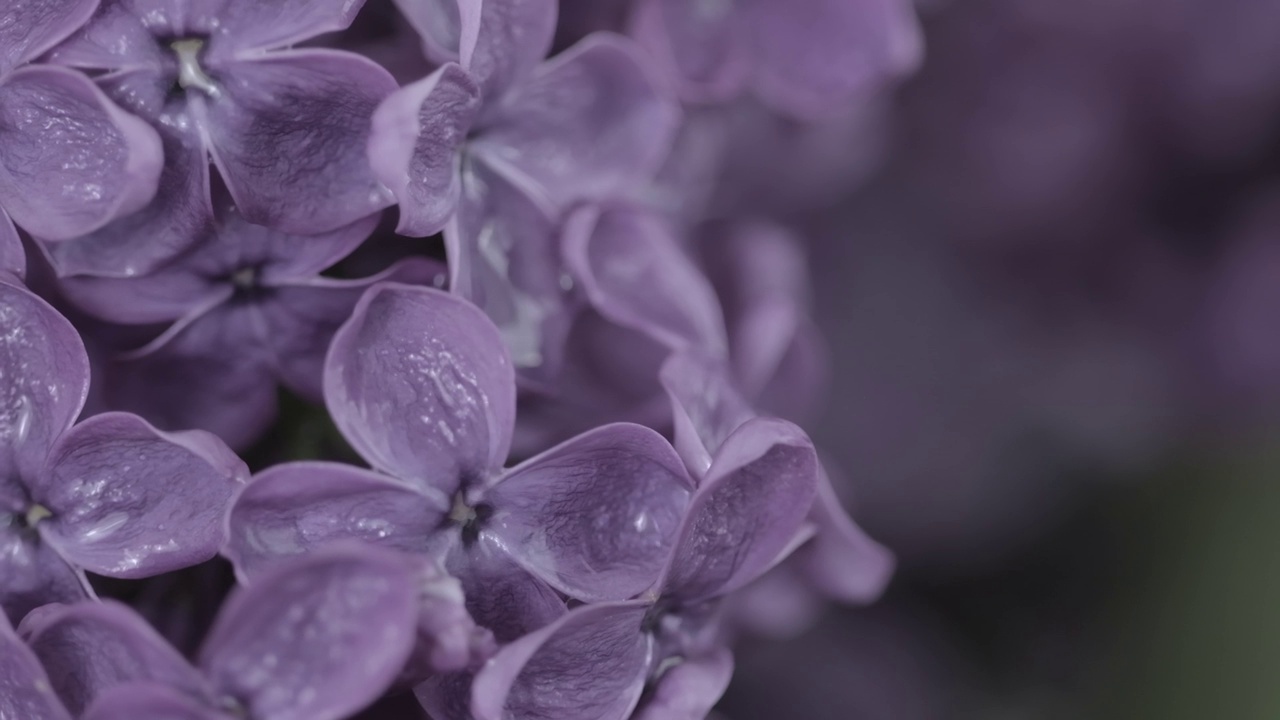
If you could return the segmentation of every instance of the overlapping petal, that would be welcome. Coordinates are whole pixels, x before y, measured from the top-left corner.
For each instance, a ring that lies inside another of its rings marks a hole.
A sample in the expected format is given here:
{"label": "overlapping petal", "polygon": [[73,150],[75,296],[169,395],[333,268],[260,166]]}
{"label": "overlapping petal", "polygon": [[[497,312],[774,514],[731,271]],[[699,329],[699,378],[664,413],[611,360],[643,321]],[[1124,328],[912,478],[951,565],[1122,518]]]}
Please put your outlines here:
{"label": "overlapping petal", "polygon": [[704,720],[728,687],[734,668],[732,652],[724,648],[716,648],[705,656],[680,659],[658,679],[646,701],[633,717],[633,720]]}
{"label": "overlapping petal", "polygon": [[0,78],[19,66],[34,59],[72,33],[92,15],[98,4],[97,0],[9,0],[0,11]]}
{"label": "overlapping petal", "polygon": [[228,715],[211,709],[192,700],[189,696],[163,685],[152,683],[140,682],[118,686],[103,694],[101,698],[90,707],[83,716],[83,720],[137,720],[142,717],[151,720],[227,720]]}
{"label": "overlapping petal", "polygon": [[696,3],[685,0],[639,0],[634,7],[631,20],[631,33],[650,50],[655,58],[663,63],[685,99],[696,102],[723,101],[736,95],[746,85],[752,66],[752,56],[748,45],[749,33],[736,2]]}
{"label": "overlapping petal", "polygon": [[12,718],[16,720],[70,720],[71,716],[52,691],[47,674],[29,648],[17,637],[4,614],[0,612],[0,718]]}
{"label": "overlapping petal", "polygon": [[447,567],[461,582],[468,610],[476,622],[492,632],[497,641],[505,644],[550,624],[566,612],[566,605],[549,585],[524,571],[514,563],[506,548],[493,537],[483,533],[476,542],[455,550],[450,554]]}
{"label": "overlapping petal", "polygon": [[892,552],[872,539],[850,518],[837,497],[827,473],[823,471],[818,486],[813,511],[816,533],[812,541],[796,555],[805,570],[809,580],[831,598],[842,602],[863,604],[873,602],[882,594],[890,579],[896,566],[896,560]]}
{"label": "overlapping petal", "polygon": [[496,329],[476,307],[454,296],[433,289],[386,283],[371,288],[359,301],[350,320],[335,335],[325,367],[325,397],[335,422],[347,439],[373,466],[403,480],[452,495],[466,477],[478,480],[503,464],[510,445],[515,413],[515,383],[511,361]]}
{"label": "overlapping petal", "polygon": [[212,61],[252,55],[256,51],[286,47],[324,33],[342,30],[348,27],[364,5],[364,0],[234,0],[221,3],[217,13],[218,25],[210,40],[209,57]]}
{"label": "overlapping petal", "polygon": [[429,539],[449,509],[449,499],[427,488],[413,488],[376,473],[336,463],[300,462],[274,466],[257,475],[238,497],[229,515],[230,538],[224,551],[242,576],[253,576],[275,559],[306,552],[343,540],[360,540],[406,552],[423,553],[429,546]]}
{"label": "overlapping petal", "polygon": [[459,8],[460,30],[459,59],[464,67],[476,78],[488,97],[497,100],[508,90],[516,86],[535,69],[550,50],[556,24],[558,9],[558,0],[455,0]]}
{"label": "overlapping petal", "polygon": [[343,547],[317,553],[271,570],[226,602],[200,653],[200,664],[214,687],[241,700],[254,720],[341,720],[375,700],[393,681],[411,652],[418,610],[418,594],[413,570],[395,554],[366,547]]}
{"label": "overlapping petal", "polygon": [[674,444],[689,468],[698,476],[704,475],[710,466],[713,455],[731,433],[756,414],[732,384],[728,371],[722,363],[696,352],[679,352],[671,355],[663,364],[660,374],[662,385],[671,401],[674,419]]}
{"label": "overlapping petal", "polygon": [[113,220],[142,208],[156,194],[164,158],[159,136],[147,123],[117,108],[90,79],[73,70],[51,66],[30,66],[0,79],[0,203],[18,225],[45,239],[64,240],[94,231]]}
{"label": "overlapping petal", "polygon": [[[0,528],[0,576],[5,580],[0,586],[0,610],[9,617],[20,620],[33,610],[48,603],[67,603],[79,601],[89,596],[89,586],[82,573],[72,567],[48,544],[41,541],[34,529],[19,529],[10,524]],[[4,519],[10,523],[22,521],[13,517]]]}
{"label": "overlapping petal", "polygon": [[214,436],[202,431],[162,433],[135,415],[105,412],[80,423],[61,437],[38,481],[29,483],[33,497],[53,514],[38,529],[70,561],[99,574],[129,578],[144,577],[194,565],[214,556],[224,540],[223,518],[232,496],[248,476],[247,466]]}
{"label": "overlapping petal", "polygon": [[20,238],[11,220],[1,207],[0,210],[0,273],[8,273],[18,278],[22,278],[25,274],[26,265],[25,252]]}
{"label": "overlapping petal", "polygon": [[690,481],[670,444],[654,431],[634,424],[614,424],[586,433],[519,465],[486,495],[497,510],[490,526],[520,565],[568,595],[583,600],[621,600],[637,595],[655,582],[670,552],[691,491]]}
{"label": "overlapping petal", "polygon": [[378,104],[398,87],[389,73],[374,63],[354,54],[322,49],[300,49],[275,52],[252,60],[230,62],[222,65],[222,94],[208,103],[204,112],[212,156],[240,210],[248,221],[296,234],[316,234],[344,226],[392,204],[390,196],[373,175],[366,153],[372,115]]}

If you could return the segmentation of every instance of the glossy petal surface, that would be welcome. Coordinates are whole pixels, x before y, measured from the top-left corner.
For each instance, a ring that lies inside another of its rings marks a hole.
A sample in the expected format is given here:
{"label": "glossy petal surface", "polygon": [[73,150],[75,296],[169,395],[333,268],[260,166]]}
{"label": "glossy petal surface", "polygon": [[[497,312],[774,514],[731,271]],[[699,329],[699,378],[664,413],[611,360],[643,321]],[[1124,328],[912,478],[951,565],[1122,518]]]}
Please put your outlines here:
{"label": "glossy petal surface", "polygon": [[660,372],[660,379],[672,403],[675,429],[675,446],[690,469],[697,475],[702,476],[710,466],[712,455],[731,433],[756,414],[733,386],[727,370],[722,363],[695,352],[674,353],[665,361]]}
{"label": "glossy petal surface", "polygon": [[39,528],[70,561],[99,574],[129,578],[149,576],[197,564],[214,556],[224,540],[223,519],[232,495],[249,474],[246,466],[218,438],[202,431],[163,434],[135,415],[107,412],[80,423],[60,439],[39,482],[32,485],[32,495],[54,515]]}
{"label": "glossy petal surface", "polygon": [[50,66],[31,66],[0,79],[0,202],[16,223],[39,237],[56,240],[72,238],[98,229],[115,218],[139,210],[155,195],[163,161],[160,138],[148,124],[113,105],[91,80],[76,71]]}
{"label": "glossy petal surface", "polygon": [[0,273],[8,273],[19,278],[24,276],[26,267],[25,252],[20,238],[11,220],[5,212],[0,207]]}
{"label": "glossy petal surface", "polygon": [[417,589],[412,570],[395,555],[363,546],[324,551],[272,570],[227,601],[202,650],[200,664],[217,690],[241,699],[254,720],[338,720],[352,714],[381,696],[403,666],[412,647],[418,610]]}
{"label": "glossy petal surface", "polygon": [[652,430],[633,424],[615,424],[581,435],[518,466],[486,495],[495,508],[491,528],[524,567],[571,597],[586,600],[622,600],[639,594],[655,582],[670,551],[690,493],[690,484],[678,457],[667,441]]}
{"label": "glossy petal surface", "polygon": [[360,540],[407,552],[422,553],[428,548],[428,539],[449,509],[448,500],[442,495],[415,489],[376,473],[336,463],[302,462],[276,465],[255,476],[236,501],[229,516],[231,535],[225,551],[242,575],[252,576],[274,559],[306,552],[343,540]]}
{"label": "glossy petal surface", "polygon": [[71,716],[53,692],[47,675],[35,656],[15,634],[7,619],[0,612],[0,718],[19,720],[70,720]]}
{"label": "glossy petal surface", "polygon": [[325,368],[325,396],[335,422],[352,445],[375,467],[417,485],[432,488],[451,496],[466,475],[477,479],[502,465],[510,445],[515,409],[515,385],[511,362],[497,330],[474,305],[437,290],[388,283],[371,288],[358,303],[351,319],[336,333]]}
{"label": "glossy petal surface", "polygon": [[476,676],[472,689],[472,710],[477,720],[505,720],[509,718],[561,718],[565,720],[625,720],[639,700],[652,650],[650,636],[640,630],[647,606],[642,603],[609,603],[579,607],[556,622],[503,648]]}
{"label": "glossy petal surface", "polygon": [[7,485],[22,480],[31,481],[37,476],[53,443],[74,421],[80,412],[88,390],[89,368],[86,352],[78,334],[71,324],[49,305],[27,290],[0,277],[0,428],[0,482]]}
{"label": "glossy petal surface", "polygon": [[241,211],[249,221],[292,233],[309,234],[325,232],[348,224],[388,206],[391,200],[372,174],[366,152],[372,114],[379,103],[397,88],[394,79],[381,67],[357,55],[324,49],[302,49],[275,53],[254,60],[230,63],[223,69],[225,95],[208,104],[207,119],[213,157]]}
{"label": "glossy petal surface", "polygon": [[490,630],[498,642],[505,644],[550,624],[566,612],[565,604],[550,586],[524,571],[513,562],[506,549],[491,536],[482,534],[477,542],[467,547],[455,548],[448,558],[448,570],[459,578],[466,598],[466,606],[476,623]]}
{"label": "glossy petal surface", "polygon": [[782,420],[758,419],[749,421],[729,436],[718,451],[702,484],[690,505],[665,584],[668,596],[687,602],[710,598],[738,589],[765,572],[794,541],[813,504],[818,482],[819,465],[812,444],[800,429]]}
{"label": "glossy petal surface", "polygon": [[137,681],[154,681],[199,697],[207,692],[197,671],[132,609],[108,599],[101,602],[83,602],[72,605],[50,606],[31,614],[21,627],[22,634],[48,671],[55,690],[69,709],[78,716],[100,695],[114,686]]}
{"label": "glossy petal surface", "polygon": [[321,34],[346,29],[364,5],[364,0],[229,0],[222,3],[217,14],[218,22],[217,32],[211,40],[209,57],[212,62],[227,58],[238,52],[286,47]]}
{"label": "glossy petal surface", "polygon": [[17,67],[32,60],[65,38],[90,17],[98,3],[94,0],[9,0],[0,12],[0,78]]}
{"label": "glossy petal surface", "polygon": [[[82,575],[69,565],[52,546],[41,540],[35,532],[9,527],[0,528],[0,576],[5,579],[0,588],[0,608],[7,616],[20,620],[30,611],[47,603],[62,602],[75,602],[88,597],[87,585]],[[3,518],[11,522],[18,519]]]}
{"label": "glossy petal surface", "polygon": [[648,699],[633,717],[633,720],[704,720],[728,687],[734,669],[733,654],[726,648],[717,648],[705,657],[684,659],[662,675]]}

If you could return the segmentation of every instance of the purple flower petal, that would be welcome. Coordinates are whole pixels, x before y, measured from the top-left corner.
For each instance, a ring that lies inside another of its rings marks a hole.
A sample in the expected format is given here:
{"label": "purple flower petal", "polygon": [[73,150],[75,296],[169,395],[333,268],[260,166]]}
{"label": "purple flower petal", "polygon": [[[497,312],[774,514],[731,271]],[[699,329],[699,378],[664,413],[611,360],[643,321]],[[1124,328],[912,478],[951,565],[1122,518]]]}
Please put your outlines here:
{"label": "purple flower petal", "polygon": [[476,676],[472,688],[472,710],[477,720],[504,720],[508,718],[543,717],[564,720],[626,720],[638,702],[652,653],[652,637],[640,629],[649,606],[638,601],[581,606],[547,627],[505,646]]}
{"label": "purple flower petal", "polygon": [[738,94],[746,84],[752,66],[748,30],[743,21],[739,3],[692,3],[685,0],[639,0],[635,5],[631,20],[631,32],[653,55],[678,84],[682,97],[693,102],[713,102],[727,100]]}
{"label": "purple flower petal", "polygon": [[657,173],[673,142],[680,118],[678,104],[663,93],[648,70],[640,50],[622,37],[598,33],[547,62],[509,94],[471,145],[474,154],[515,181],[517,175],[533,180],[557,206],[581,199],[613,198],[633,192]]}
{"label": "purple flower petal", "polygon": [[378,104],[398,87],[391,75],[378,65],[358,55],[325,49],[303,49],[277,52],[251,60],[226,63],[222,67],[223,95],[210,101],[205,112],[213,159],[246,220],[296,234],[316,234],[344,226],[390,205],[392,200],[374,177],[366,153],[371,117]]}
{"label": "purple flower petal", "polygon": [[810,581],[832,599],[847,603],[868,604],[879,598],[888,584],[897,564],[892,552],[868,536],[848,515],[836,494],[827,473],[822,471],[812,515],[818,529],[814,539],[797,554],[797,559],[803,566]]}
{"label": "purple flower petal", "polygon": [[239,699],[254,720],[338,720],[354,713],[375,700],[395,679],[412,649],[418,610],[418,595],[413,571],[395,554],[365,546],[334,548],[281,566],[263,574],[256,582],[227,600],[201,651],[200,664],[216,689]]}
{"label": "purple flower petal", "polygon": [[15,634],[6,617],[0,612],[0,718],[19,720],[70,720],[71,716],[53,692],[47,674],[31,651]]}
{"label": "purple flower petal", "polygon": [[688,467],[697,476],[702,477],[710,467],[712,456],[731,433],[756,414],[733,386],[727,370],[723,364],[694,352],[673,353],[664,363],[660,372],[660,379],[672,404],[674,419],[675,446]]}
{"label": "purple flower petal", "polygon": [[29,481],[37,476],[54,441],[73,423],[83,407],[89,383],[89,363],[84,346],[72,325],[48,304],[22,287],[7,282],[0,276],[0,365],[0,487],[23,480]]}
{"label": "purple flower petal", "polygon": [[99,602],[82,602],[71,605],[51,605],[32,613],[20,626],[21,633],[47,670],[54,690],[72,713],[78,716],[101,694],[114,686],[137,681],[152,681],[182,690],[196,697],[207,696],[208,690],[198,672],[133,610],[114,601],[107,600]]}
{"label": "purple flower petal", "polygon": [[799,428],[785,421],[773,419],[754,419],[741,426],[724,441],[692,502],[679,538],[666,581],[667,594],[686,603],[722,595],[748,584],[773,565],[782,553],[793,545],[814,502],[820,467],[812,443]]}
{"label": "purple flower petal", "polygon": [[461,193],[460,151],[480,109],[480,89],[459,65],[448,63],[422,80],[400,89],[384,100],[374,113],[368,151],[370,164],[376,177],[389,188],[400,205],[399,234],[420,237],[431,235],[443,229],[455,210]]}
{"label": "purple flower petal", "polygon": [[515,410],[515,384],[511,362],[496,327],[474,306],[449,294],[432,289],[388,283],[372,287],[361,299],[347,323],[336,334],[326,362],[325,395],[334,421],[359,453],[375,467],[401,479],[453,495],[465,478],[480,479],[501,466],[510,446]]}
{"label": "purple flower petal", "polygon": [[[79,601],[90,596],[89,585],[81,572],[71,567],[49,544],[42,541],[35,530],[9,526],[0,528],[0,576],[5,580],[0,586],[0,610],[9,617],[21,620],[29,612],[45,604],[59,602],[66,603]],[[8,522],[14,522],[9,518],[3,518]]]}
{"label": "purple flower petal", "polygon": [[556,25],[558,2],[554,0],[456,0],[460,11],[460,62],[478,81],[487,97],[496,102],[508,89],[518,86],[522,78],[530,74],[550,51]]}
{"label": "purple flower petal", "polygon": [[89,233],[146,205],[156,193],[164,159],[159,136],[147,123],[118,109],[90,79],[75,71],[52,66],[31,66],[0,79],[0,203],[19,226],[44,239],[63,240]]}
{"label": "purple flower petal", "polygon": [[97,0],[9,0],[0,12],[0,78],[16,68],[34,59],[68,36],[91,17],[98,4]]}
{"label": "purple flower petal", "polygon": [[107,412],[80,423],[60,438],[39,481],[30,483],[33,498],[54,515],[40,524],[40,531],[71,561],[98,574],[128,578],[146,577],[197,564],[214,556],[224,540],[224,516],[234,491],[248,478],[248,468],[216,436],[200,431],[163,434],[135,415]]}
{"label": "purple flower petal", "polygon": [[379,474],[338,463],[298,462],[274,466],[256,475],[235,501],[229,516],[230,538],[223,553],[233,562],[242,577],[252,576],[276,558],[307,552],[338,541],[356,539],[411,553],[426,553],[430,538],[447,512],[451,500],[427,488],[413,488]]}
{"label": "purple flower petal", "polygon": [[678,457],[666,440],[650,429],[634,424],[615,424],[596,429],[529,460],[514,469],[486,494],[495,509],[491,529],[523,567],[569,596],[583,600],[623,600],[637,595],[655,583],[669,554],[690,495],[691,484]]}
{"label": "purple flower petal", "polygon": [[524,571],[512,561],[510,554],[494,537],[482,534],[477,542],[470,546],[456,547],[448,556],[448,570],[461,581],[468,611],[476,623],[491,631],[499,643],[508,643],[550,624],[566,612],[565,604],[547,584]]}
{"label": "purple flower petal", "polygon": [[479,664],[496,652],[497,644],[492,633],[486,629],[478,627],[466,607],[466,598],[461,582],[433,561],[427,564],[420,587],[420,608],[418,628],[418,644],[410,664],[410,669],[426,670],[415,677],[461,671]]}
{"label": "purple flower petal", "polygon": [[567,222],[565,241],[566,262],[581,282],[593,306],[612,321],[646,334],[674,349],[692,346],[703,348],[714,354],[722,354],[727,344],[720,307],[710,284],[676,242],[672,231],[660,216],[638,208],[620,207],[601,208],[588,206],[575,213]]}
{"label": "purple flower petal", "polygon": [[142,718],[149,720],[230,720],[228,715],[208,708],[194,701],[188,696],[166,686],[153,683],[139,682],[114,687],[88,708],[82,720],[138,720]]}
{"label": "purple flower petal", "polygon": [[705,656],[680,659],[678,663],[661,675],[647,701],[633,716],[633,720],[704,720],[728,687],[734,668],[733,654],[725,648],[717,648]]}
{"label": "purple flower petal", "polygon": [[346,29],[364,5],[364,0],[230,0],[219,4],[216,15],[218,22],[216,30],[210,40],[208,61],[212,63],[237,57],[254,56],[256,51],[286,47],[322,34]]}
{"label": "purple flower petal", "polygon": [[11,220],[1,207],[0,210],[0,273],[8,273],[21,279],[25,274],[26,265],[25,252],[21,240]]}
{"label": "purple flower petal", "polygon": [[[98,70],[120,70],[143,69],[150,71],[162,70],[172,59],[172,55],[165,46],[157,42],[153,28],[146,25],[135,7],[138,3],[128,3],[117,0],[103,0],[94,4],[96,9],[89,21],[47,54],[48,59],[54,63],[80,68]],[[154,11],[150,19],[161,27],[171,24],[171,8],[157,7],[153,2],[148,9]]]}

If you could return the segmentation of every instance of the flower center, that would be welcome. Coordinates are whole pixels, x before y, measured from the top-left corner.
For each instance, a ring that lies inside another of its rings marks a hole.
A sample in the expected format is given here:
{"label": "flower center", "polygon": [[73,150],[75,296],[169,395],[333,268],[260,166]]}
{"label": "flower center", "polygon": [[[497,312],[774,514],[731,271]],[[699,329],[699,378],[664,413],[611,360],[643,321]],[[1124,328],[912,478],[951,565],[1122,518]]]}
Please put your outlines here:
{"label": "flower center", "polygon": [[258,287],[259,269],[251,266],[237,270],[230,276],[230,280],[234,287],[239,291],[248,291]]}
{"label": "flower center", "polygon": [[179,86],[184,89],[194,88],[203,92],[211,97],[216,97],[220,94],[220,90],[215,82],[203,69],[199,60],[199,56],[204,46],[205,40],[197,38],[184,38],[172,42],[169,47],[177,54],[179,75],[177,81]]}
{"label": "flower center", "polygon": [[461,533],[464,543],[470,544],[476,541],[484,524],[492,514],[492,507],[484,503],[470,504],[465,496],[465,491],[460,491],[453,497],[453,504],[448,516],[450,521],[461,528]]}
{"label": "flower center", "polygon": [[33,504],[26,512],[24,519],[27,528],[35,528],[37,524],[43,520],[53,516],[52,512],[47,508],[39,504]]}

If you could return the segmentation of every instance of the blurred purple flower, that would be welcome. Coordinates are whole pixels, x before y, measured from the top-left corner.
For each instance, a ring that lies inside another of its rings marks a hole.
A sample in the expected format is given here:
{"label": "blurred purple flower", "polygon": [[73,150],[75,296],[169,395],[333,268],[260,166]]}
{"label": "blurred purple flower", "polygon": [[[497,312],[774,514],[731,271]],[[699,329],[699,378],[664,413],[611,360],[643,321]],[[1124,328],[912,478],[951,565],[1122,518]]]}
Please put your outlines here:
{"label": "blurred purple flower", "polygon": [[193,666],[130,609],[112,601],[47,606],[30,615],[19,630],[48,671],[52,687],[73,712],[97,720],[133,720],[137,718],[199,718],[203,720],[342,720],[374,701],[394,680],[410,651],[418,608],[414,572],[393,554],[369,547],[335,548],[272,568],[255,584],[232,595],[224,605]]}
{"label": "blurred purple flower", "polygon": [[24,289],[0,280],[0,383],[0,542],[5,584],[0,590],[0,605],[10,617],[22,618],[30,609],[46,602],[73,600],[91,593],[82,570],[114,577],[144,577],[199,563],[215,555],[224,538],[223,514],[235,489],[248,475],[246,466],[214,436],[198,431],[171,434],[161,433],[133,414],[106,413],[73,425],[88,391],[88,357],[74,328],[46,303]]}
{"label": "blurred purple flower", "polygon": [[284,0],[280,2],[185,0],[162,4],[105,0],[86,26],[51,52],[49,61],[103,73],[96,80],[112,98],[152,123],[162,136],[166,161],[158,195],[146,209],[74,242],[53,246],[53,257],[61,274],[130,275],[147,272],[199,240],[212,220],[208,163],[212,159],[244,218],[290,234],[314,234],[335,230],[390,205],[391,200],[371,172],[364,152],[371,114],[378,103],[397,87],[392,77],[378,65],[358,55],[330,49],[292,49],[288,46],[348,26],[363,2],[347,0]]}
{"label": "blurred purple flower", "polygon": [[31,650],[17,637],[4,612],[0,611],[0,718],[19,720],[71,720],[71,716],[55,694],[47,674]]}

